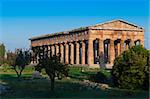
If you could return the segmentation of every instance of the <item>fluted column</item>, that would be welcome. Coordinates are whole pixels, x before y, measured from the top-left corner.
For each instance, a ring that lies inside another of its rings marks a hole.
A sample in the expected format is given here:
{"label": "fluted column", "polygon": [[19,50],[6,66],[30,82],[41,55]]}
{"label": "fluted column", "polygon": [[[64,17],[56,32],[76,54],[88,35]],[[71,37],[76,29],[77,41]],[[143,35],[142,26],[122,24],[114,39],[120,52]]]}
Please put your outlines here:
{"label": "fluted column", "polygon": [[140,42],[140,46],[141,44],[144,48],[144,40],[141,40]]}
{"label": "fluted column", "polygon": [[52,45],[48,46],[50,47],[50,57],[52,57]]}
{"label": "fluted column", "polygon": [[54,55],[54,49],[55,51],[54,45],[51,46],[52,56]]}
{"label": "fluted column", "polygon": [[94,56],[93,53],[94,55],[93,50],[93,41],[94,40],[90,39],[88,41],[88,64],[90,65],[94,64]]}
{"label": "fluted column", "polygon": [[76,42],[76,64],[79,64],[79,44],[80,43]]}
{"label": "fluted column", "polygon": [[48,57],[50,57],[50,45],[48,45]]}
{"label": "fluted column", "polygon": [[74,43],[71,43],[71,64],[74,64]]}
{"label": "fluted column", "polygon": [[117,44],[118,53],[118,57],[120,54],[120,49],[121,45],[119,41]]}
{"label": "fluted column", "polygon": [[126,47],[125,49],[128,50],[129,48],[129,42],[126,41],[125,43]]}
{"label": "fluted column", "polygon": [[55,45],[56,49],[56,55],[58,55],[59,51],[59,46],[57,45]]}
{"label": "fluted column", "polygon": [[46,47],[46,53],[48,57],[48,50],[49,52],[48,46],[47,44]]}
{"label": "fluted column", "polygon": [[36,63],[40,63],[39,62],[40,50],[40,46],[38,46],[37,49],[36,59]]}
{"label": "fluted column", "polygon": [[113,64],[115,57],[114,44],[114,40],[110,40],[110,49],[107,50],[109,50],[110,58],[110,63]]}
{"label": "fluted column", "polygon": [[63,48],[63,44],[60,44],[60,52],[61,58],[60,59],[63,64],[64,61],[64,53]]}
{"label": "fluted column", "polygon": [[68,62],[69,50],[69,44],[67,43],[65,44],[66,50],[66,54],[65,52],[66,56],[65,54],[66,58],[65,63],[68,64],[70,62]]}
{"label": "fluted column", "polygon": [[121,45],[121,53],[123,53],[124,49],[124,40],[122,40],[120,41]]}
{"label": "fluted column", "polygon": [[100,39],[99,42],[99,55],[101,55],[99,56],[104,55],[104,41]]}
{"label": "fluted column", "polygon": [[130,47],[134,46],[135,44],[134,45],[134,40],[131,40],[130,43]]}
{"label": "fluted column", "polygon": [[86,42],[82,41],[82,64],[85,64],[85,43]]}

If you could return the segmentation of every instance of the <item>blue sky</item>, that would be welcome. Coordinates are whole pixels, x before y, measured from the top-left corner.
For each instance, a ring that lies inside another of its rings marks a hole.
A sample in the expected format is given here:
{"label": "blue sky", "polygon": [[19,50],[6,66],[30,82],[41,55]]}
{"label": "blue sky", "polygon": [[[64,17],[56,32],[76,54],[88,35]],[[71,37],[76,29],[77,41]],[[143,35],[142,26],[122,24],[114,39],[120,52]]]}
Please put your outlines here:
{"label": "blue sky", "polygon": [[63,31],[73,29],[78,27],[91,25],[99,23],[116,19],[122,19],[138,25],[144,28],[145,30],[145,47],[150,49],[150,43],[149,45],[150,39],[150,30],[148,26],[150,26],[149,5],[149,0],[0,0],[0,42],[1,42],[5,43],[7,50],[12,50],[12,51],[16,48],[29,48],[30,46],[30,42],[28,39],[31,37],[50,33]]}

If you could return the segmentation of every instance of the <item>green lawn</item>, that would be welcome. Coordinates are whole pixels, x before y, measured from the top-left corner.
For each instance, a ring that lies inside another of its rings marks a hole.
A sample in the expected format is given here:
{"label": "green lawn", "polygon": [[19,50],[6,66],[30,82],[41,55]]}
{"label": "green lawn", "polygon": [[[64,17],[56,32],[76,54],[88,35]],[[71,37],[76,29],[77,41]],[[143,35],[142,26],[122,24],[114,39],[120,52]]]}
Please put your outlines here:
{"label": "green lawn", "polygon": [[54,93],[50,91],[50,82],[47,78],[37,79],[31,79],[31,77],[33,70],[31,67],[28,67],[23,73],[22,78],[23,79],[18,81],[14,72],[10,70],[7,75],[7,71],[3,72],[2,70],[0,73],[0,83],[6,84],[7,85],[11,87],[12,91],[11,91],[8,93],[1,96],[1,98],[140,98],[138,99],[145,98],[143,99],[148,98],[149,94],[148,95],[148,91],[133,91],[131,95],[129,92],[129,90],[125,90],[116,88],[114,88],[107,90],[90,90],[92,91],[84,90],[80,90],[82,80],[88,78],[87,75],[96,73],[99,70],[95,69],[89,69],[85,68],[83,73],[81,70],[83,68],[78,68],[72,67],[69,72],[70,79],[65,78],[61,80],[56,80],[55,92]]}

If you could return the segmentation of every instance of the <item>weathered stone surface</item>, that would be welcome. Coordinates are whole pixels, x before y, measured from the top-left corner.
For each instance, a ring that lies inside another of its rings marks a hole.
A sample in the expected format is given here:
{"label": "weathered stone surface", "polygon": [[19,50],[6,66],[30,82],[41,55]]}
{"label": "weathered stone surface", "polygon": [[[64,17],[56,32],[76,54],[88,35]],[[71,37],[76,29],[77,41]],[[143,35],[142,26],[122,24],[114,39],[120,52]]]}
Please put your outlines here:
{"label": "weathered stone surface", "polygon": [[110,89],[109,85],[107,84],[98,83],[92,82],[88,80],[84,80],[81,84],[82,84],[82,88],[81,86],[80,90],[105,90]]}
{"label": "weathered stone surface", "polygon": [[[64,62],[72,64],[81,65],[87,65],[93,67],[99,67],[99,65],[97,65],[98,61],[97,61],[100,56],[104,56],[104,63],[110,65],[106,65],[110,68],[112,68],[113,62],[116,56],[120,55],[123,51],[134,45],[139,41],[141,45],[145,46],[144,45],[144,29],[135,25],[122,20],[115,20],[113,21],[112,21],[100,24],[96,24],[96,25],[83,28],[81,28],[65,32],[58,33],[54,34],[50,34],[39,37],[35,37],[30,39],[31,41],[31,46],[36,55],[33,59],[34,61],[38,62],[37,60],[39,55],[38,55],[36,50],[34,49],[38,49],[46,51],[46,46],[51,46],[51,47],[52,55],[54,55],[54,52],[58,53],[59,51],[61,55],[61,61]],[[60,50],[57,48],[53,47],[58,45],[61,45]],[[68,44],[72,44],[70,50]],[[86,44],[82,42],[87,41],[87,44]],[[98,44],[93,42],[96,41],[98,42]],[[62,47],[66,47],[65,49]]]}

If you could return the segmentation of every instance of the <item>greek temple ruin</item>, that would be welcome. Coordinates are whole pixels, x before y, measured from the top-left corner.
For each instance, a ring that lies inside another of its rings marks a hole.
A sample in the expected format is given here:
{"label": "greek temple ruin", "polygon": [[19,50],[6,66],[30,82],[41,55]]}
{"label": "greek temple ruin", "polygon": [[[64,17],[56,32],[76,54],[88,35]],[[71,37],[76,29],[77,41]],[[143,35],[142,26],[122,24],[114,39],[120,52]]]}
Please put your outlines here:
{"label": "greek temple ruin", "polygon": [[60,55],[60,61],[67,64],[74,65],[81,65],[85,66],[94,67],[100,66],[100,60],[104,63],[107,68],[111,68],[113,65],[114,59],[124,51],[131,47],[132,46],[142,44],[140,45],[144,46],[144,30],[143,28],[131,23],[127,22],[123,20],[113,20],[111,21],[91,26],[83,27],[76,29],[68,31],[60,32],[56,33],[52,33],[45,35],[40,36],[31,38],[29,39],[31,42],[31,48],[34,54],[32,58],[32,63],[38,63],[38,59],[44,55],[48,55],[49,58],[53,55],[61,54]]}

